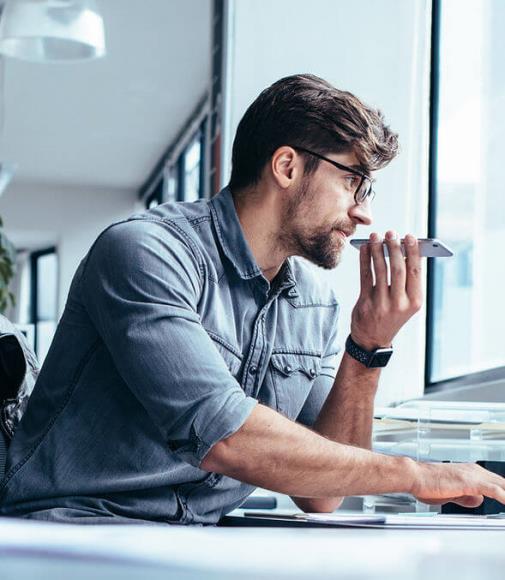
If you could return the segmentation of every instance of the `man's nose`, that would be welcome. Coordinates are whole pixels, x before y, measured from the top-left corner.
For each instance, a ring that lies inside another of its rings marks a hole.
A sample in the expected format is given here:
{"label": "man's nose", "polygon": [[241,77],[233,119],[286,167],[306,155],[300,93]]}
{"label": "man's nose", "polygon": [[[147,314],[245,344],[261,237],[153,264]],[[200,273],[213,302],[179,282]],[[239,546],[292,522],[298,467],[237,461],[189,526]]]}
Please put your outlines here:
{"label": "man's nose", "polygon": [[367,199],[364,203],[360,204],[354,204],[349,210],[349,215],[357,224],[366,226],[371,225],[373,220],[372,217],[371,204]]}

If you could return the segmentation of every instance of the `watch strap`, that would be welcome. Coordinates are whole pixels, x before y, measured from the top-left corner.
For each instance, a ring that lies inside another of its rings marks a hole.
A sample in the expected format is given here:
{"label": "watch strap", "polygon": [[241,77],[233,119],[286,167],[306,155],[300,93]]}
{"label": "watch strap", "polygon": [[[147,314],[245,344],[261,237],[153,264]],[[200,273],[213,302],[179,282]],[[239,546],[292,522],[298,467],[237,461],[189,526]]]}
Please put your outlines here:
{"label": "watch strap", "polygon": [[371,351],[366,350],[354,341],[350,334],[346,341],[345,347],[348,354],[367,368],[381,368],[386,366],[393,353],[393,347],[388,347],[378,348]]}

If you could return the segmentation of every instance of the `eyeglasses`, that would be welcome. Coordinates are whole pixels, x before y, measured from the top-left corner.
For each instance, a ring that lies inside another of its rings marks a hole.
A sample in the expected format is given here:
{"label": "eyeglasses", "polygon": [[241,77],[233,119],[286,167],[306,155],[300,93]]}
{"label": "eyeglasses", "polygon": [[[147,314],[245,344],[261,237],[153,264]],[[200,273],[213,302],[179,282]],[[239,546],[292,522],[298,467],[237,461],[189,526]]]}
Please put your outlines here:
{"label": "eyeglasses", "polygon": [[320,154],[302,147],[292,146],[295,150],[302,151],[327,162],[339,169],[347,172],[359,178],[359,180],[347,181],[347,188],[354,196],[355,203],[359,205],[364,203],[367,200],[372,201],[375,196],[375,192],[372,187],[373,185],[373,180],[368,176],[361,172],[332,160]]}

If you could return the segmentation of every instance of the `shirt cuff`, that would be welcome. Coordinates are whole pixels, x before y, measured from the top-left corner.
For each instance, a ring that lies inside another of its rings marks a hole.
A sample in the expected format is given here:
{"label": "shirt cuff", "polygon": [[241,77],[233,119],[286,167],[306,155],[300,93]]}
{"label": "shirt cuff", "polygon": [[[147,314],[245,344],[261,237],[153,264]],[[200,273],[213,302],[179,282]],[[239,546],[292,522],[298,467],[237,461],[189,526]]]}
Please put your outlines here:
{"label": "shirt cuff", "polygon": [[247,396],[238,388],[228,395],[225,401],[221,400],[215,413],[202,413],[194,419],[190,432],[190,439],[188,443],[179,447],[174,451],[174,455],[194,466],[199,468],[206,455],[214,445],[238,431],[246,421],[258,403],[256,399]]}

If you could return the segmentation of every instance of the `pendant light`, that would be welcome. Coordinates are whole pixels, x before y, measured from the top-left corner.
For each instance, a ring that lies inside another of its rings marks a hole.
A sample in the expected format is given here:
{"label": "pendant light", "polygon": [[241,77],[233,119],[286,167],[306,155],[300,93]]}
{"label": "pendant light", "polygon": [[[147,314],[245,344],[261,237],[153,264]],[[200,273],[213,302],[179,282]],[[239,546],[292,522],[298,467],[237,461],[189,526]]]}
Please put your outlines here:
{"label": "pendant light", "polygon": [[103,18],[98,11],[95,0],[5,0],[0,19],[0,53],[6,56],[34,62],[71,62],[99,58],[105,55],[105,44]]}

